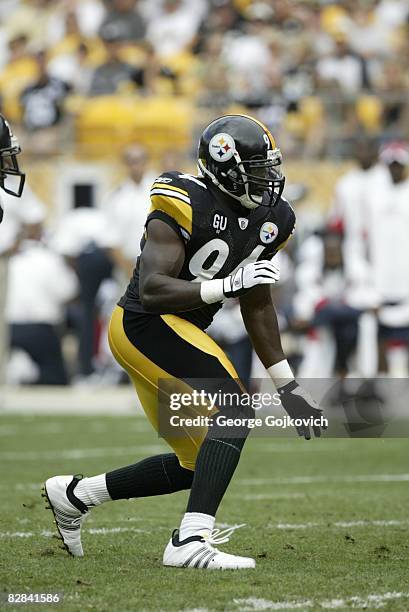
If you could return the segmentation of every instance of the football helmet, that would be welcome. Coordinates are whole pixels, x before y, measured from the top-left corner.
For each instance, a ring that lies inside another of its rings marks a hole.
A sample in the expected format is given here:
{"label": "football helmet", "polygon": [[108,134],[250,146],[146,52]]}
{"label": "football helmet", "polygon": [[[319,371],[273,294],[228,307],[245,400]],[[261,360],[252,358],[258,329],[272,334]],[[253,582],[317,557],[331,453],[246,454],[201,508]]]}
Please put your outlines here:
{"label": "football helmet", "polygon": [[14,135],[9,124],[3,115],[0,114],[0,187],[7,193],[17,197],[21,197],[24,188],[25,178],[25,174],[20,171],[17,156],[21,151],[21,149],[17,139]]}
{"label": "football helmet", "polygon": [[278,201],[283,191],[285,179],[281,170],[282,157],[269,130],[258,120],[246,115],[226,115],[212,121],[204,130],[199,141],[198,156],[198,166],[202,175],[209,178],[222,192],[236,199],[247,209],[253,209],[259,206],[274,206]]}

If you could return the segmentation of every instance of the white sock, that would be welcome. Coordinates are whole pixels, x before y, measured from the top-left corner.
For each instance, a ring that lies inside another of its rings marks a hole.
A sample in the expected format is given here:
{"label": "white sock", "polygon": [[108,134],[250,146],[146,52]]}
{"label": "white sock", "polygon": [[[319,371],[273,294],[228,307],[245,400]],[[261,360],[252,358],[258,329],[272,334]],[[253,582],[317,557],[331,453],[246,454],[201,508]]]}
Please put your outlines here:
{"label": "white sock", "polygon": [[108,492],[106,484],[106,474],[102,474],[100,475],[80,480],[74,490],[74,495],[80,499],[84,503],[88,506],[95,506],[111,500],[111,498]]}
{"label": "white sock", "polygon": [[210,515],[196,512],[187,512],[182,519],[179,532],[179,539],[180,541],[194,535],[204,535],[211,532],[214,529],[215,517]]}

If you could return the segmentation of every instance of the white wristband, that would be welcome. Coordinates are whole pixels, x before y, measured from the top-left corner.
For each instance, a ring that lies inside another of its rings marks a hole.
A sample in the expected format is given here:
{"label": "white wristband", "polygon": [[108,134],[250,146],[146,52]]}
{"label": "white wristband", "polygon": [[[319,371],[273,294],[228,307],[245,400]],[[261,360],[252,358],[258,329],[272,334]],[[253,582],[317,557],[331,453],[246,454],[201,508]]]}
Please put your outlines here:
{"label": "white wristband", "polygon": [[267,370],[273,381],[277,389],[292,381],[295,378],[287,360],[285,359],[267,368]]}
{"label": "white wristband", "polygon": [[224,300],[223,283],[223,279],[214,279],[212,280],[205,281],[200,284],[200,294],[201,298],[205,303],[210,304]]}

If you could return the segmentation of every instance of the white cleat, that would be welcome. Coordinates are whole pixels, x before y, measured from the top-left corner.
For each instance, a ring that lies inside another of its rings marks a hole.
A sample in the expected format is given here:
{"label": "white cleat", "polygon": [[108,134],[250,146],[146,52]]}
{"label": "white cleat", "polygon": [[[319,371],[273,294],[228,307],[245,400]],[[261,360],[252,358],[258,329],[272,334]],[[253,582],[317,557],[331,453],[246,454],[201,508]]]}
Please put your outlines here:
{"label": "white cleat", "polygon": [[237,556],[219,551],[213,544],[220,544],[228,541],[231,534],[237,527],[233,527],[222,531],[216,529],[204,536],[198,535],[192,536],[180,541],[179,538],[179,531],[175,530],[164,552],[163,559],[163,565],[173,567],[209,569],[254,569],[256,564],[253,558]]}
{"label": "white cleat", "polygon": [[44,483],[42,496],[47,499],[49,505],[45,507],[52,510],[57,529],[67,551],[73,556],[80,557],[84,556],[81,540],[81,525],[87,514],[88,508],[84,503],[75,496],[73,492],[78,482],[82,479],[81,475],[64,475],[50,478]]}

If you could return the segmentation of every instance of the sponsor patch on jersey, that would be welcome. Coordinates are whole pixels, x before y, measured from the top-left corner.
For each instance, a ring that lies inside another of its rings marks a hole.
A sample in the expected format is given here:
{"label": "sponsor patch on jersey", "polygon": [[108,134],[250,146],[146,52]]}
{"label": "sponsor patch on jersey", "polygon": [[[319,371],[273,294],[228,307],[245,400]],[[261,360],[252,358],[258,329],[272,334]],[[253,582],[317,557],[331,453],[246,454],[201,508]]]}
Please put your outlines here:
{"label": "sponsor patch on jersey", "polygon": [[278,235],[278,228],[276,224],[271,222],[267,222],[262,225],[260,232],[260,238],[263,243],[266,244],[272,243]]}
{"label": "sponsor patch on jersey", "polygon": [[247,228],[249,221],[247,218],[238,218],[238,223],[241,230],[245,230]]}
{"label": "sponsor patch on jersey", "polygon": [[157,178],[155,182],[165,183],[169,183],[172,182],[172,178],[167,177],[163,177],[161,176]]}
{"label": "sponsor patch on jersey", "polygon": [[229,134],[225,133],[219,133],[213,136],[209,144],[209,152],[212,158],[216,160],[221,162],[225,162],[229,160],[233,157],[235,150],[235,141]]}

